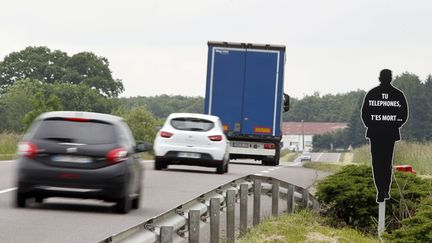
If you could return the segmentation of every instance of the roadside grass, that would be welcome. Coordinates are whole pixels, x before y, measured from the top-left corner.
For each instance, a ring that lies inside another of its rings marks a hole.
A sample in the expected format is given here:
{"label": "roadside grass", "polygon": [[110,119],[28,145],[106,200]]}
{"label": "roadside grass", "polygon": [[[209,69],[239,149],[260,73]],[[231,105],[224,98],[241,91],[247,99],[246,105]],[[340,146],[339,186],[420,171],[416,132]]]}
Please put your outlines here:
{"label": "roadside grass", "polygon": [[345,164],[333,163],[322,162],[318,162],[310,161],[312,162],[307,162],[303,164],[303,167],[313,169],[327,172],[334,173],[338,172],[344,165]]}
{"label": "roadside grass", "polygon": [[[393,161],[395,165],[400,165],[407,164],[412,165],[418,174],[423,175],[432,176],[432,142],[422,143],[401,141],[396,143]],[[371,162],[370,147],[369,145],[365,145],[361,147],[354,150],[354,156],[353,161],[357,163],[365,164],[370,166]]]}
{"label": "roadside grass", "polygon": [[349,228],[333,228],[325,225],[325,219],[308,211],[301,211],[295,214],[289,215],[284,214],[276,218],[270,218],[262,221],[258,226],[253,228],[244,236],[238,239],[238,242],[250,243],[273,242],[342,242],[358,242],[365,243],[374,242],[379,242],[377,239],[364,235],[359,232]]}
{"label": "roadside grass", "polygon": [[4,132],[0,134],[0,160],[10,160],[14,158],[16,151],[17,144],[22,136],[20,134]]}
{"label": "roadside grass", "polygon": [[154,155],[152,153],[148,152],[143,152],[141,158],[144,160],[154,160]]}
{"label": "roadside grass", "polygon": [[294,161],[296,157],[297,157],[299,153],[295,152],[293,152],[287,149],[283,149],[281,152],[280,157],[280,161],[286,162],[290,162]]}
{"label": "roadside grass", "polygon": [[341,154],[339,162],[343,164],[351,164],[353,161],[353,153],[351,152],[345,152],[341,153]]}

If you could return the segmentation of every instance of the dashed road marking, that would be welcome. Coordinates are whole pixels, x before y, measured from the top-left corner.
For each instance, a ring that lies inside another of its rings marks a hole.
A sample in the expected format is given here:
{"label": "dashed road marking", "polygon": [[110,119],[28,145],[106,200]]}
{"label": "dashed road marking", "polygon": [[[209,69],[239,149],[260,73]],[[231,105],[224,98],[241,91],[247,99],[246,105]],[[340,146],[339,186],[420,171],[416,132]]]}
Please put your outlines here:
{"label": "dashed road marking", "polygon": [[267,170],[263,171],[260,172],[264,173],[269,173],[271,171],[265,171]]}
{"label": "dashed road marking", "polygon": [[261,176],[263,175],[259,173],[253,175]]}
{"label": "dashed road marking", "polygon": [[13,188],[11,188],[3,190],[0,191],[0,194],[5,193],[16,190],[18,188],[15,187]]}

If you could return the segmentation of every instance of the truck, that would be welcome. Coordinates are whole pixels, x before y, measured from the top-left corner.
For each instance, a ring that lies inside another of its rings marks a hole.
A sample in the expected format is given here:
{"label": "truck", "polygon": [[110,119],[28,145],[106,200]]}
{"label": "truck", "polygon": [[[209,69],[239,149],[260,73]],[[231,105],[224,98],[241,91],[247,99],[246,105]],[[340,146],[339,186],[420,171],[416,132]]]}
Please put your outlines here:
{"label": "truck", "polygon": [[283,92],[284,86],[285,46],[279,45],[241,43],[208,41],[208,54],[206,83],[205,106],[204,113],[220,117],[226,134],[230,144],[230,159],[248,159],[261,160],[263,165],[278,165],[280,157],[282,133],[281,128],[283,112],[289,111],[289,96]]}

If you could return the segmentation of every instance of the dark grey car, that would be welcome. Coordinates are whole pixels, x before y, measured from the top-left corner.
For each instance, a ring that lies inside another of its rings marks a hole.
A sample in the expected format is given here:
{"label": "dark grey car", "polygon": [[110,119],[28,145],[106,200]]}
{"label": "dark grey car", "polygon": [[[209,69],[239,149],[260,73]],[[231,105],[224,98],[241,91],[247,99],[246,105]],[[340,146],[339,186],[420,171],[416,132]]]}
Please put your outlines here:
{"label": "dark grey car", "polygon": [[35,198],[36,202],[40,202],[49,197],[66,197],[99,199],[116,203],[116,212],[121,213],[128,213],[131,208],[138,208],[141,195],[141,187],[142,171],[139,153],[148,150],[149,146],[142,143],[136,144],[129,128],[122,118],[110,115],[96,113],[63,111],[65,112],[50,112],[40,115],[34,122],[18,146],[18,164],[16,202],[16,206],[25,207],[27,198]]}

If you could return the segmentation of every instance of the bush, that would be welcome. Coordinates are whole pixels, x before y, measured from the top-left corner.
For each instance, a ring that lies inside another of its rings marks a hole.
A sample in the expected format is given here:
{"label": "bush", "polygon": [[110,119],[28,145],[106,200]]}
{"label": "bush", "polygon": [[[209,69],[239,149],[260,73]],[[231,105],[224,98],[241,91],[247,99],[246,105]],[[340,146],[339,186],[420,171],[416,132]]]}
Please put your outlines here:
{"label": "bush", "polygon": [[[378,205],[376,202],[376,190],[373,182],[372,171],[370,167],[363,165],[350,165],[342,168],[342,170],[326,178],[317,184],[317,198],[327,206],[325,213],[332,218],[334,222],[341,222],[368,233],[376,233],[376,220],[378,212]],[[412,174],[406,173],[395,172],[391,192],[392,198],[386,202],[386,214],[388,226],[387,230],[391,231],[400,227],[400,221],[404,218],[412,215],[420,204],[421,198],[428,195],[431,183]]]}
{"label": "bush", "polygon": [[396,243],[415,242],[432,242],[432,198],[425,198],[421,203],[414,217],[406,219],[402,221],[402,227],[394,231],[390,234],[385,234],[384,238]]}
{"label": "bush", "polygon": [[123,117],[130,128],[136,140],[149,143],[153,143],[157,132],[156,128],[161,122],[154,118],[152,114],[147,110],[142,107],[140,108],[136,108],[129,110],[118,110],[113,114]]}

